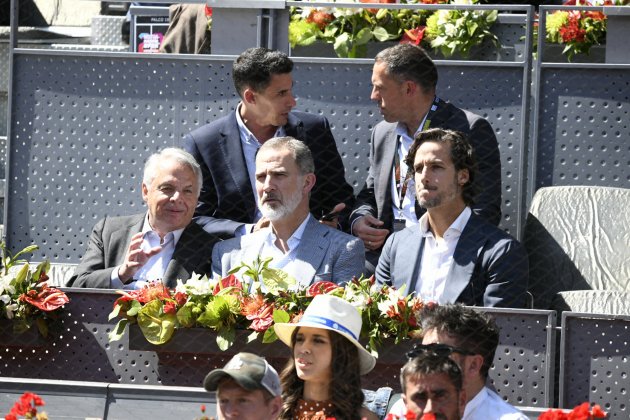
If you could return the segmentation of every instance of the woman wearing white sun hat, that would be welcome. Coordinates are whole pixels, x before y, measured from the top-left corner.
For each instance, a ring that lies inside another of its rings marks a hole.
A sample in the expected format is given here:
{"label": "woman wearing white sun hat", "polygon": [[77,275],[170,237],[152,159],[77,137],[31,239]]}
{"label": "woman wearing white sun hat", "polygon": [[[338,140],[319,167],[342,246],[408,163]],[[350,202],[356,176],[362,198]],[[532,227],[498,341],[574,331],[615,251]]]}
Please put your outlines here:
{"label": "woman wearing white sun hat", "polygon": [[358,341],[362,323],[361,316],[357,309],[345,300],[331,295],[318,295],[313,300],[298,323],[279,323],[274,326],[278,338],[292,348],[291,358],[281,375],[283,406],[280,419],[296,419],[301,420],[334,417],[338,419],[359,420],[365,418],[369,420],[379,419],[376,415],[363,406],[364,397],[361,388],[360,375],[366,374],[374,368],[376,360]]}

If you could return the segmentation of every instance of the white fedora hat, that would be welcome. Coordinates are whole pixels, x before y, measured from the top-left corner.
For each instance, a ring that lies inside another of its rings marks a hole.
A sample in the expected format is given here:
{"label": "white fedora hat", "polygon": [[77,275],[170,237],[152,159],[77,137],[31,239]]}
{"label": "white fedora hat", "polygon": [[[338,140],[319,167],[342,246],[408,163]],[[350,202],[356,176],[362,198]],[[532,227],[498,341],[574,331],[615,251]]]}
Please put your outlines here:
{"label": "white fedora hat", "polygon": [[295,323],[280,323],[274,325],[275,332],[279,339],[289,346],[291,346],[291,337],[296,327],[308,327],[319,328],[334,331],[346,338],[358,348],[360,363],[360,375],[366,374],[374,368],[377,359],[367,351],[358,341],[360,335],[362,324],[361,316],[358,310],[348,302],[338,297],[331,295],[322,294],[316,296],[308,306],[299,322]]}

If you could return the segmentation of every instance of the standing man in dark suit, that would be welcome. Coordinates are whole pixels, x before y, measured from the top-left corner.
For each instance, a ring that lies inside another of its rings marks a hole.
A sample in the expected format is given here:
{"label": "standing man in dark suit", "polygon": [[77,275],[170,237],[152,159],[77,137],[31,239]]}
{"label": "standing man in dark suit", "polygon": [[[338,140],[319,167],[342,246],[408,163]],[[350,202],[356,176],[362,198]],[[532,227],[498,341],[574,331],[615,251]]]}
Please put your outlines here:
{"label": "standing man in dark suit", "polygon": [[412,172],[403,162],[416,134],[425,130],[436,127],[464,132],[472,143],[479,166],[479,192],[472,207],[473,212],[494,225],[498,225],[501,213],[501,165],[497,140],[490,124],[480,116],[458,108],[436,96],[438,74],[435,65],[422,48],[408,44],[400,44],[382,51],[376,56],[372,76],[373,91],[370,98],[377,102],[384,119],[373,128],[370,150],[370,168],[364,187],[358,195],[355,206],[350,218],[352,233],[363,240],[366,248],[367,270],[372,272],[388,234],[416,224],[423,211],[416,206]]}
{"label": "standing man in dark suit", "polygon": [[475,161],[473,149],[463,133],[436,128],[419,133],[410,149],[405,162],[413,171],[417,201],[426,211],[417,224],[394,233],[386,241],[376,269],[376,280],[399,289],[404,287],[406,293],[414,292],[425,301],[432,301],[440,304],[456,302],[472,306],[525,308],[528,279],[528,265],[527,254],[520,243],[503,231],[472,212],[473,199],[476,195],[475,182]]}
{"label": "standing man in dark suit", "polygon": [[67,283],[68,287],[139,289],[149,281],[161,279],[166,286],[174,288],[178,279],[186,281],[195,273],[202,275],[211,273],[211,256],[213,245],[218,238],[206,232],[192,220],[201,185],[201,170],[194,158],[189,153],[177,148],[166,148],[150,157],[145,164],[142,186],[142,196],[148,208],[147,213],[121,217],[107,217],[97,223],[89,237],[88,249],[74,275]]}
{"label": "standing man in dark suit", "polygon": [[[235,87],[241,98],[235,112],[193,131],[184,138],[184,148],[196,158],[202,168],[203,178],[202,190],[196,211],[197,221],[206,231],[229,237],[251,233],[255,223],[261,219],[255,189],[255,155],[260,146],[273,137],[291,136],[304,142],[312,152],[315,163],[315,174],[318,181],[310,196],[310,210],[316,219],[333,219],[329,213],[335,214],[344,209],[349,213],[354,200],[352,187],[346,182],[344,168],[327,120],[322,117],[305,113],[291,111],[297,104],[292,92],[293,82],[292,75],[293,63],[285,53],[258,47],[246,50],[234,62],[232,75]],[[332,220],[333,225],[337,226],[337,220]]]}

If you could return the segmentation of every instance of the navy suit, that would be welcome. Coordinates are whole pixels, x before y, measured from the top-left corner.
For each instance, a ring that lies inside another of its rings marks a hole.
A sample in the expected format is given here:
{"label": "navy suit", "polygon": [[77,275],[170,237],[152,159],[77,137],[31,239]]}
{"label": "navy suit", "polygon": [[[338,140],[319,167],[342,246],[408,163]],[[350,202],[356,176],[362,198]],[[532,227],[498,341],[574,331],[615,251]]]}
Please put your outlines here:
{"label": "navy suit", "polygon": [[[460,236],[453,255],[453,263],[447,276],[444,299],[449,302],[457,302],[471,306],[501,307],[524,308],[527,303],[526,293],[528,284],[528,258],[523,246],[508,234],[485,221],[480,217],[472,214]],[[392,234],[385,243],[375,273],[377,282],[395,287],[399,289],[404,285],[407,292],[414,291],[419,277],[425,239],[420,236],[420,227],[416,225]]]}
{"label": "navy suit", "polygon": [[[184,137],[183,148],[193,155],[202,168],[203,184],[195,215],[199,224],[203,225],[206,231],[226,237],[234,236],[235,232],[241,225],[254,222],[256,210],[255,192],[252,188],[244,156],[235,111],[231,114],[195,130]],[[343,163],[339,154],[327,120],[322,117],[301,112],[291,112],[284,128],[286,135],[303,141],[309,148],[313,156],[315,166],[316,184],[311,192],[310,203],[311,212],[317,220],[323,215],[331,211],[335,205],[342,202],[346,203],[346,215],[351,209],[354,201],[353,188],[346,182]]]}
{"label": "navy suit", "polygon": [[[476,183],[480,191],[475,198],[475,204],[471,207],[474,212],[495,225],[499,225],[501,213],[501,165],[497,139],[488,121],[477,115],[458,108],[448,102],[440,101],[436,110],[431,117],[430,128],[440,128],[460,131],[466,134],[474,149],[478,167]],[[396,123],[382,121],[373,128],[369,159],[370,167],[365,184],[357,198],[354,210],[351,215],[351,222],[362,216],[369,214],[384,222],[383,228],[393,230],[392,194],[391,186],[395,155],[397,151]]]}

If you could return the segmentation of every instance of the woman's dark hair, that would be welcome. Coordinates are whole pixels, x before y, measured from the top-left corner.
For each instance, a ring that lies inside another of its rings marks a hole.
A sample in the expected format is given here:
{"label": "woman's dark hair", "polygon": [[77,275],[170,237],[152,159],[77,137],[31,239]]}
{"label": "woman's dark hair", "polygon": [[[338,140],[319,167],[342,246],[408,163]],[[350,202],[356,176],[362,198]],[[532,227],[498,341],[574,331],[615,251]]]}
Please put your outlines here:
{"label": "woman's dark hair", "polygon": [[[343,336],[331,330],[327,330],[330,338],[332,359],[331,364],[332,379],[329,385],[331,401],[335,411],[330,415],[339,419],[360,420],[364,397],[361,387],[359,354],[356,346]],[[304,383],[297,375],[293,353],[296,337],[300,328],[296,328],[291,337],[291,355],[288,362],[281,375],[283,407],[279,419],[289,420],[293,419],[293,415],[298,403],[299,399],[303,397]]]}

